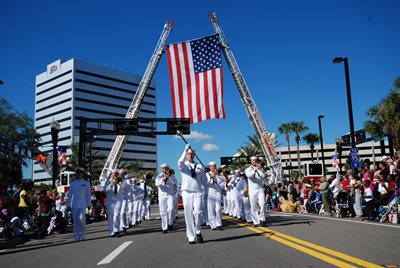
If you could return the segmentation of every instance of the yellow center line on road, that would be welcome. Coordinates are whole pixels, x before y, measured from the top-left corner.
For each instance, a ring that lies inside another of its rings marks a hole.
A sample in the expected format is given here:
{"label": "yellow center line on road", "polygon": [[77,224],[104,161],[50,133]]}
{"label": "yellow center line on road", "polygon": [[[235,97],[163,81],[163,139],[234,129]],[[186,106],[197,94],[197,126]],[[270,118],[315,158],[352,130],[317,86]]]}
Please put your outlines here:
{"label": "yellow center line on road", "polygon": [[[265,227],[261,227],[255,228],[253,227],[238,221],[235,219],[230,217],[224,216],[224,219],[238,224],[243,227],[255,232],[259,233],[268,238],[284,244],[291,247],[308,254],[314,257],[339,267],[359,267],[360,264],[363,268],[364,267],[372,268],[383,267],[378,265],[355,257],[321,246],[281,233]],[[353,266],[349,264],[336,259],[322,253],[328,254],[333,256],[358,265],[359,266]]]}

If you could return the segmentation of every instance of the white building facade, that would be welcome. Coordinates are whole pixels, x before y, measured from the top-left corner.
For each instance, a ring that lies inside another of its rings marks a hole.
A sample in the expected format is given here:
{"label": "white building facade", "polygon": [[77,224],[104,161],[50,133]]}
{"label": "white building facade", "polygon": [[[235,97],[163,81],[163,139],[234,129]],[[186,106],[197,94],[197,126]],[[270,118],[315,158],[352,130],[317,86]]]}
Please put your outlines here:
{"label": "white building facade", "polygon": [[[376,163],[380,161],[382,157],[382,150],[379,142],[369,141],[356,146],[359,151],[360,162],[368,158],[372,163]],[[311,156],[310,146],[300,146],[300,161],[301,165],[314,162],[322,163],[322,157],[321,146],[316,143],[313,153],[313,159]],[[333,160],[333,156],[338,153],[336,150],[336,144],[324,144],[324,157],[327,174],[335,174],[338,170],[332,166]],[[287,146],[276,147],[276,152],[280,157],[285,176],[289,174],[290,165],[289,154]],[[291,170],[298,170],[297,151],[297,146],[290,146],[290,155],[292,162],[292,166]],[[342,148],[341,157],[342,171],[345,171],[345,165],[349,155],[350,147]],[[389,146],[386,140],[384,146],[385,150],[384,155],[389,156]]]}
{"label": "white building facade", "polygon": [[[41,152],[52,153],[52,143],[50,121],[56,120],[60,125],[58,145],[68,147],[67,154],[71,154],[70,145],[79,142],[79,117],[100,119],[101,118],[124,118],[141,80],[141,76],[118,70],[97,65],[74,59],[66,61],[58,60],[48,65],[46,71],[36,76],[35,91],[35,128],[41,137]],[[121,161],[137,160],[142,163],[144,169],[157,169],[157,138],[146,136],[130,136],[125,148]],[[154,80],[148,88],[141,106],[139,117],[148,118],[156,118],[156,90]],[[93,144],[93,154],[107,158],[116,136],[97,136]],[[33,179],[35,183],[50,183],[53,178],[40,166],[38,162],[34,160],[33,167]]]}

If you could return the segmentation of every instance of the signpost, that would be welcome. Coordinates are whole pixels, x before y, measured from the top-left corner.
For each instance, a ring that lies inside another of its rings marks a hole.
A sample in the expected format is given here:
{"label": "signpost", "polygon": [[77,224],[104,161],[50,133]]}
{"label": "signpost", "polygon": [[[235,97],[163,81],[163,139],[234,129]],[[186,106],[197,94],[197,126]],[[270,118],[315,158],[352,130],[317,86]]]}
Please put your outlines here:
{"label": "signpost", "polygon": [[351,148],[350,151],[350,155],[349,153],[351,162],[351,168],[356,169],[356,168],[360,168],[360,163],[359,150],[356,148]]}

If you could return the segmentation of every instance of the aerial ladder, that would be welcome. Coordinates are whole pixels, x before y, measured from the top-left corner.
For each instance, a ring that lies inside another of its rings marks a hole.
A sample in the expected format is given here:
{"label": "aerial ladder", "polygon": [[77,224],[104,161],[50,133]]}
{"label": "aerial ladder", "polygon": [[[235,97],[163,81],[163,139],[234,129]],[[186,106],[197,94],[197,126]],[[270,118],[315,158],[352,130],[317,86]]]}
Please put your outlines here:
{"label": "aerial ladder", "polygon": [[272,173],[269,182],[271,185],[282,181],[282,165],[280,160],[269,140],[269,135],[256,105],[251,95],[247,85],[236,61],[232,51],[229,46],[226,38],[219,24],[215,13],[209,13],[209,17],[216,33],[218,33],[220,38],[222,50],[242,99],[243,104],[254,129],[257,137],[260,142],[262,149]]}
{"label": "aerial ladder", "polygon": [[[164,27],[155,49],[153,53],[144,75],[136,91],[136,93],[129,108],[125,117],[125,119],[134,119],[138,117],[140,110],[140,106],[145,96],[146,92],[161,58],[167,39],[169,35],[172,30],[173,25],[173,21],[167,21]],[[104,184],[105,181],[110,174],[112,169],[116,168],[122,156],[124,148],[126,144],[128,139],[128,135],[118,135],[116,138],[112,148],[103,169],[99,179],[101,184]]]}

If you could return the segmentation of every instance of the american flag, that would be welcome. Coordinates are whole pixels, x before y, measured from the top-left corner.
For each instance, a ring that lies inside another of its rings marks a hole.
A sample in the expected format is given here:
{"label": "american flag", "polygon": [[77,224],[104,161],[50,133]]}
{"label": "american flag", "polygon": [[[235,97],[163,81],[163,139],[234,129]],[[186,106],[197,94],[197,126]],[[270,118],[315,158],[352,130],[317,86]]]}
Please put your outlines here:
{"label": "american flag", "polygon": [[333,155],[332,158],[332,167],[335,168],[339,168],[339,160],[337,155]]}
{"label": "american flag", "polygon": [[59,166],[61,166],[66,165],[67,161],[67,153],[66,155],[67,146],[59,146],[58,149],[58,162]]}
{"label": "american flag", "polygon": [[171,94],[173,106],[173,113],[175,118],[190,118],[190,124],[214,118],[225,118],[225,113],[223,103],[223,86],[222,63],[219,35],[218,34],[185,42],[167,45],[166,50],[168,62],[168,67],[170,79]]}

